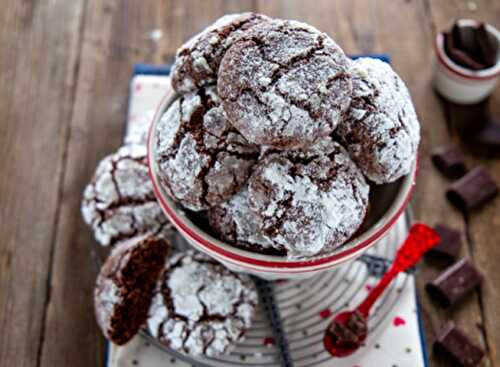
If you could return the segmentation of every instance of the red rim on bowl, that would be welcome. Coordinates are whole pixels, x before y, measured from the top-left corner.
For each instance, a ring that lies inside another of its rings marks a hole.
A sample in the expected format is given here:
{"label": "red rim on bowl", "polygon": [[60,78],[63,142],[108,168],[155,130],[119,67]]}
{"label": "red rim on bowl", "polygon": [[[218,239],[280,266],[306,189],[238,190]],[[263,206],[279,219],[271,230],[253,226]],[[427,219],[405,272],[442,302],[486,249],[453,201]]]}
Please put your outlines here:
{"label": "red rim on bowl", "polygon": [[308,260],[291,260],[284,257],[260,254],[240,249],[220,241],[208,234],[192,223],[183,210],[178,208],[163,190],[156,174],[156,162],[154,158],[154,141],[153,136],[159,119],[168,106],[174,101],[176,96],[170,91],[162,100],[153,119],[148,136],[148,160],[149,174],[153,184],[155,194],[163,210],[169,219],[188,241],[193,243],[206,252],[221,260],[242,268],[269,273],[284,273],[288,272],[301,273],[320,270],[334,266],[349,260],[365,251],[383,237],[399,218],[407,206],[412,195],[417,171],[417,161],[413,165],[411,173],[403,179],[396,198],[386,214],[373,226],[359,236],[350,240],[340,248],[334,254]]}
{"label": "red rim on bowl", "polygon": [[[493,66],[487,69],[474,71],[475,70],[470,70],[459,65],[450,59],[444,50],[444,38],[442,33],[438,33],[435,38],[435,42],[434,44],[435,50],[439,63],[444,66],[447,71],[454,75],[470,81],[480,81],[493,79],[500,75],[500,62],[498,62]],[[480,22],[470,19],[462,19],[457,21],[460,26],[477,26]],[[500,42],[500,32],[494,27],[492,25],[486,24],[486,29],[497,38],[496,39]]]}

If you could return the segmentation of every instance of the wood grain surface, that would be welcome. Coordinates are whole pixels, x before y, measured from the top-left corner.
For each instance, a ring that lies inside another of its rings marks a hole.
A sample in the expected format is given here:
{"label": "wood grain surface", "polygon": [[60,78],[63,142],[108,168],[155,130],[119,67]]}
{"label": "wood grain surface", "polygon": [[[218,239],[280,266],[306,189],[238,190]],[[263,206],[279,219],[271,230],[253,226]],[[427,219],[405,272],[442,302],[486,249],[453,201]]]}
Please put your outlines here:
{"label": "wood grain surface", "polygon": [[[0,25],[0,235],[0,366],[103,366],[104,342],[94,322],[92,292],[96,269],[89,249],[94,241],[81,218],[79,210],[81,195],[99,160],[119,147],[122,139],[129,80],[133,64],[138,62],[159,63],[170,62],[181,43],[224,13],[253,10],[274,16],[305,21],[328,33],[349,53],[387,52],[391,54],[393,65],[410,88],[422,125],[420,172],[413,205],[417,219],[430,224],[441,222],[463,230],[463,255],[469,257],[486,276],[483,287],[455,309],[443,311],[428,298],[422,288],[441,270],[434,263],[423,264],[417,277],[428,348],[440,326],[448,320],[453,320],[488,351],[486,365],[500,367],[500,272],[497,264],[500,257],[500,245],[497,233],[500,229],[500,200],[495,201],[466,220],[445,201],[444,192],[450,182],[442,178],[430,164],[429,153],[438,146],[450,142],[461,145],[459,137],[449,128],[447,108],[432,91],[433,40],[436,32],[447,27],[457,18],[471,18],[488,21],[500,28],[500,4],[497,0],[451,1],[411,0],[320,0],[312,2],[281,0],[140,1],[128,0],[45,0],[35,1],[1,0]],[[500,161],[467,154],[468,166],[483,165],[500,183]],[[500,90],[490,99],[491,111],[500,117]],[[431,366],[447,366],[431,353]]]}

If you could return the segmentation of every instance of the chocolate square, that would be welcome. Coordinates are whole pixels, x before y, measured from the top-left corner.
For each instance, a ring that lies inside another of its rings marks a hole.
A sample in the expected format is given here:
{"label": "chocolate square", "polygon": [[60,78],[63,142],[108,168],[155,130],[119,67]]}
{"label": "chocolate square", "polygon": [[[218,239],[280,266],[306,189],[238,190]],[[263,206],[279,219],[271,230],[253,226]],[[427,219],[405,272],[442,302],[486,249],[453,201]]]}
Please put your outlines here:
{"label": "chocolate square", "polygon": [[498,59],[498,53],[499,45],[497,40],[486,28],[485,24],[483,22],[475,31],[475,42],[477,46],[480,59],[480,62],[487,67],[491,67],[495,65]]}
{"label": "chocolate square", "polygon": [[444,271],[435,279],[426,285],[426,290],[431,297],[437,301],[444,307],[450,307],[454,305],[464,298],[469,293],[479,286],[482,280],[482,276],[467,259],[462,259],[451,266]]}
{"label": "chocolate square", "polygon": [[446,192],[446,196],[451,203],[459,209],[465,212],[467,212],[480,207],[496,196],[498,193],[498,189],[497,185],[491,176],[482,167],[476,167],[470,171],[460,179],[454,182]]}
{"label": "chocolate square", "polygon": [[329,327],[329,331],[334,339],[337,343],[351,343],[355,344],[359,343],[358,338],[355,332],[353,332],[350,328],[345,325],[335,322]]}
{"label": "chocolate square", "polygon": [[485,65],[478,62],[466,51],[456,45],[453,35],[447,33],[443,33],[444,39],[444,48],[445,52],[452,61],[461,66],[473,70],[480,70],[485,68]]}
{"label": "chocolate square", "polygon": [[439,234],[440,238],[440,242],[428,251],[427,256],[434,256],[446,259],[448,261],[455,260],[458,256],[460,251],[461,245],[461,232],[455,229],[449,227],[442,224],[436,224],[434,227],[435,231]]}
{"label": "chocolate square", "polygon": [[434,349],[436,353],[445,355],[459,366],[468,367],[474,367],[479,365],[484,356],[484,351],[480,348],[471,342],[469,338],[450,321],[439,333],[434,344]]}
{"label": "chocolate square", "polygon": [[347,327],[351,330],[357,335],[366,335],[367,331],[367,322],[366,320],[361,313],[357,310],[353,312],[350,318],[347,323]]}
{"label": "chocolate square", "polygon": [[476,32],[474,27],[468,26],[459,26],[456,22],[453,26],[451,31],[453,43],[453,47],[457,48],[471,56],[479,55],[479,49],[476,40]]}
{"label": "chocolate square", "polygon": [[456,146],[452,145],[448,145],[437,148],[433,151],[431,158],[433,163],[438,170],[446,177],[454,179],[457,179],[463,176],[466,172],[466,168],[463,154]]}
{"label": "chocolate square", "polygon": [[486,124],[489,118],[489,101],[487,99],[475,104],[467,105],[460,105],[448,102],[447,104],[451,129],[452,128],[457,131],[464,142],[467,142],[475,137],[475,136]]}
{"label": "chocolate square", "polygon": [[495,36],[488,31],[484,22],[477,26],[460,26],[456,21],[450,32],[443,32],[444,42],[444,48],[445,52],[452,61],[461,66],[473,70],[479,70],[493,67],[498,61],[498,51],[500,47],[499,43]]}
{"label": "chocolate square", "polygon": [[488,156],[492,156],[500,154],[500,123],[493,120],[490,116],[486,121],[481,128],[478,129],[475,135],[471,136],[469,142],[474,145],[475,151],[483,155]]}
{"label": "chocolate square", "polygon": [[489,98],[476,104],[470,105],[459,105],[448,102],[446,104],[448,109],[450,126],[458,132],[463,142],[470,151],[478,155],[489,157],[500,155],[500,121],[496,120],[494,116],[490,115],[489,108]]}

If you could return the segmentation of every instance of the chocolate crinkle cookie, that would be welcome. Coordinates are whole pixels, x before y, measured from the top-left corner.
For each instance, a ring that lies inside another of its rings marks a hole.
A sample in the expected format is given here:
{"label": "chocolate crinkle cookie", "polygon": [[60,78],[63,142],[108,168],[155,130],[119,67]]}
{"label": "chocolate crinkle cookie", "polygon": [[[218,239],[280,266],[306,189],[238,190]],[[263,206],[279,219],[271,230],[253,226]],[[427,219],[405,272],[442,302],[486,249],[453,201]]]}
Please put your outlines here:
{"label": "chocolate crinkle cookie", "polygon": [[227,200],[242,188],[250,174],[251,167],[255,164],[259,154],[259,148],[249,143],[230,123],[221,105],[215,87],[207,87],[181,96],[169,108],[162,117],[157,128],[158,132],[156,139],[157,151],[156,158],[159,171],[159,178],[170,196],[185,207],[195,211],[203,210]]}
{"label": "chocolate crinkle cookie", "polygon": [[378,184],[382,184],[392,182],[409,173],[416,158],[420,137],[420,128],[416,113],[408,91],[404,83],[388,64],[379,60],[370,58],[361,58],[352,62],[351,72],[353,76],[353,99],[346,119],[338,128],[336,132],[354,160],[366,176],[372,181]]}
{"label": "chocolate crinkle cookie", "polygon": [[349,61],[342,50],[325,34],[306,24],[293,21],[275,19],[257,24],[227,50],[220,65],[218,80],[218,90],[223,102],[224,109],[234,125],[250,142],[272,146],[277,149],[298,148],[308,146],[321,137],[327,136],[336,128],[350,104],[352,89],[352,83],[348,68]]}
{"label": "chocolate crinkle cookie", "polygon": [[248,276],[231,272],[215,261],[200,253],[189,251],[176,254],[169,259],[157,285],[154,297],[149,312],[147,326],[150,333],[162,343],[175,350],[188,354],[214,356],[230,352],[235,343],[241,340],[246,330],[250,327],[257,302],[257,294],[252,281]]}
{"label": "chocolate crinkle cookie", "polygon": [[292,258],[310,256],[333,249],[342,244],[353,235],[363,222],[368,204],[369,186],[361,172],[343,148],[329,138],[325,138],[309,149],[267,154],[258,165],[249,180],[249,190],[248,197],[250,208],[261,217],[263,232],[274,241],[286,248],[288,256]]}
{"label": "chocolate crinkle cookie", "polygon": [[169,250],[169,246],[165,240],[149,235],[143,235],[125,241],[113,250],[101,269],[97,279],[94,295],[95,314],[98,324],[106,338],[119,345],[125,344],[135,335],[146,321],[148,316],[148,311],[157,281],[165,263],[165,259]]}
{"label": "chocolate crinkle cookie", "polygon": [[96,240],[103,246],[113,245],[118,242],[136,235],[146,233],[157,234],[166,233],[172,228],[170,223],[163,213],[155,197],[152,184],[149,177],[146,159],[146,147],[142,145],[128,145],[121,148],[115,153],[104,158],[99,164],[91,182],[84,190],[81,210],[85,222],[92,227]]}
{"label": "chocolate crinkle cookie", "polygon": [[245,187],[241,192],[234,196],[229,200],[211,208],[208,213],[209,222],[211,227],[220,239],[240,248],[258,253],[273,255],[285,255],[286,251],[284,246],[277,243],[262,232],[262,221],[260,217],[250,209],[248,202],[248,191]]}
{"label": "chocolate crinkle cookie", "polygon": [[220,18],[213,24],[200,33],[196,35],[178,49],[175,61],[172,68],[172,83],[175,90],[179,93],[185,93],[216,82],[220,62],[226,50],[248,30],[257,24],[271,19],[264,15],[248,12],[246,13],[234,14],[226,15]]}

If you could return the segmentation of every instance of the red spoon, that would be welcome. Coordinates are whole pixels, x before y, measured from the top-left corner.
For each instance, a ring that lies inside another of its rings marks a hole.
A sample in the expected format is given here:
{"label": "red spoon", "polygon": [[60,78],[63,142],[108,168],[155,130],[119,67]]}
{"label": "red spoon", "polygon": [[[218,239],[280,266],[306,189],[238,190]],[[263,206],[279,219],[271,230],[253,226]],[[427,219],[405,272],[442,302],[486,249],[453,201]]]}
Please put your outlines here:
{"label": "red spoon", "polygon": [[362,345],[366,338],[368,332],[367,321],[370,311],[373,305],[387,287],[398,274],[406,270],[417,263],[425,253],[440,241],[439,235],[431,228],[423,224],[416,223],[412,226],[406,239],[398,251],[391,267],[385,274],[379,282],[376,287],[372,289],[365,300],[354,310],[342,312],[335,316],[325,333],[323,341],[326,349],[333,357],[344,357],[353,353]]}

